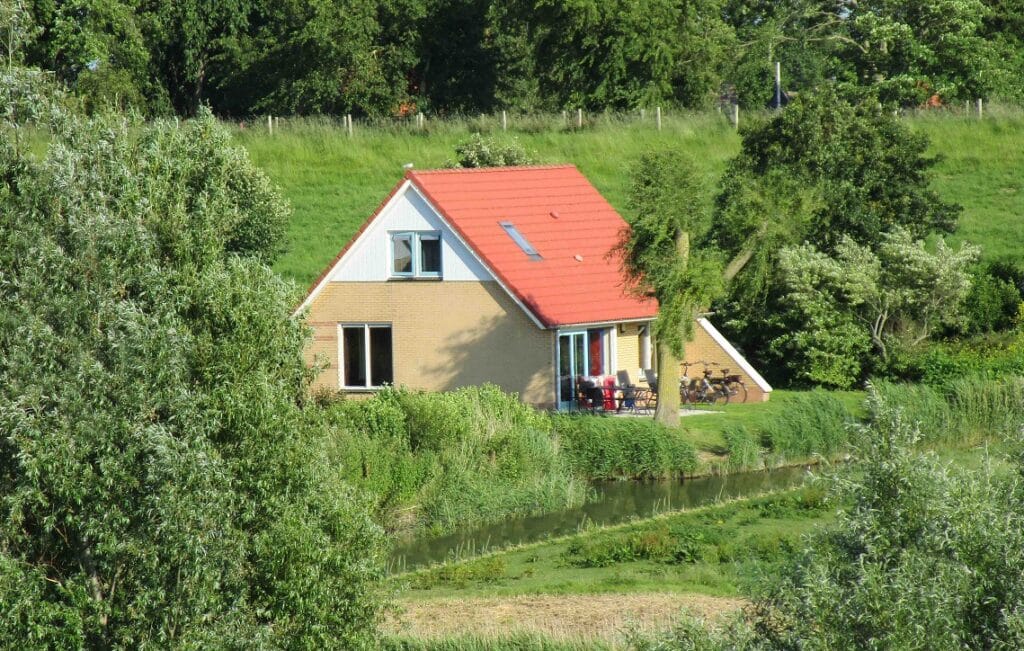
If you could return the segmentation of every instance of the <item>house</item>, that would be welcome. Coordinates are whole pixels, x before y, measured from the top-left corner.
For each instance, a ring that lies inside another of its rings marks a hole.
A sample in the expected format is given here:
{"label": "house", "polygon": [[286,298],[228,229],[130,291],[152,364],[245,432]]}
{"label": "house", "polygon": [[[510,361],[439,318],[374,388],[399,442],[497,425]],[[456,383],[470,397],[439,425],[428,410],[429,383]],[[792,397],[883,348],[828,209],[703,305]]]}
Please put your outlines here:
{"label": "house", "polygon": [[[651,321],[656,316],[656,301],[631,294],[625,286],[615,248],[626,225],[622,218],[574,166],[530,167],[409,171],[312,286],[296,313],[306,311],[315,337],[306,354],[311,364],[317,357],[328,366],[318,376],[318,386],[363,394],[388,383],[438,391],[488,382],[519,394],[522,400],[542,407],[566,407],[575,395],[576,377],[629,371],[634,381],[642,377],[640,369],[652,367]],[[772,389],[707,320],[700,319],[688,358],[713,360],[743,375],[753,400],[764,400]]]}

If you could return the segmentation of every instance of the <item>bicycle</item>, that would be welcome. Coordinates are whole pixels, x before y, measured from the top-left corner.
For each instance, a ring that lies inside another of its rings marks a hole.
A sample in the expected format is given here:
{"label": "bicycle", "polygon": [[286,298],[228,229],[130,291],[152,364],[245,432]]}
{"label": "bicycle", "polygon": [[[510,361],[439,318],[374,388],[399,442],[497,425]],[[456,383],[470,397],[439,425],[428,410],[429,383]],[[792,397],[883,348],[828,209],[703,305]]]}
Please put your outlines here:
{"label": "bicycle", "polygon": [[748,396],[748,391],[740,374],[729,374],[730,368],[722,368],[722,377],[717,379],[730,398],[737,398],[738,402],[746,403]]}
{"label": "bicycle", "polygon": [[[710,367],[719,365],[717,363],[701,360],[694,363],[684,363],[686,369],[680,384],[680,400],[685,404],[695,404],[699,403],[710,404],[715,404],[721,401],[723,405],[729,402],[730,393],[718,378],[714,378]],[[704,365],[703,376],[700,380],[687,378],[688,368],[697,363]]]}

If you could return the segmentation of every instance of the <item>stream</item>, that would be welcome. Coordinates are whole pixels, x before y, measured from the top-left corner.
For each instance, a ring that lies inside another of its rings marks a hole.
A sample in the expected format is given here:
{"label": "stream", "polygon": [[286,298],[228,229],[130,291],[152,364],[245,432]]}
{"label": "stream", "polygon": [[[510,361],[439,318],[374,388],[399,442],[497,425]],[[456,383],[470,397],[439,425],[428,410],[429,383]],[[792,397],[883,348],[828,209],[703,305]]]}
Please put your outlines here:
{"label": "stream", "polygon": [[392,571],[399,572],[455,558],[466,558],[488,551],[575,533],[589,525],[608,526],[632,520],[652,517],[661,513],[688,509],[713,503],[797,486],[803,482],[808,472],[807,467],[799,466],[765,471],[696,478],[683,481],[617,481],[594,484],[597,498],[577,508],[540,515],[516,518],[442,536],[399,539],[392,550],[390,563]]}

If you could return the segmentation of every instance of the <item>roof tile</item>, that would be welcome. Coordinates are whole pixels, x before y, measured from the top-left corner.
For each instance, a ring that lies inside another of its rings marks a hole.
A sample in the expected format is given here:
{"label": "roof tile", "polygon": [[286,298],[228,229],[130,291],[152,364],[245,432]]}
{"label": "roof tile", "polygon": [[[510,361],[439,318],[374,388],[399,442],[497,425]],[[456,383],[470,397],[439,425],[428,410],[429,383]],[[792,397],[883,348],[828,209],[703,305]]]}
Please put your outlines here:
{"label": "roof tile", "polygon": [[[616,247],[627,223],[573,165],[412,171],[406,174],[501,280],[547,327],[652,318],[658,309],[655,300],[638,297],[627,289]],[[498,224],[510,220],[543,258],[533,261]]]}

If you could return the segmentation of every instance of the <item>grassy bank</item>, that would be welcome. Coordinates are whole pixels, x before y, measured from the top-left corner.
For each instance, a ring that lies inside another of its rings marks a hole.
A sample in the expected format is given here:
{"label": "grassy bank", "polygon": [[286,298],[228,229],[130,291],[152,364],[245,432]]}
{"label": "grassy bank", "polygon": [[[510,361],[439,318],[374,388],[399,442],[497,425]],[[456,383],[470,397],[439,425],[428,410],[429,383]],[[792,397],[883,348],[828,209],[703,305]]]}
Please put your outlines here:
{"label": "grassy bank", "polygon": [[[338,125],[305,121],[284,124],[270,137],[258,126],[236,131],[236,141],[248,149],[253,159],[282,189],[295,211],[289,230],[290,249],[274,266],[281,274],[306,285],[319,273],[401,177],[403,164],[411,162],[421,169],[443,166],[454,154],[454,146],[473,132],[497,129],[496,119],[441,123],[429,121],[424,132],[403,128],[360,128],[351,140]],[[1017,111],[981,121],[946,115],[925,115],[905,118],[910,126],[929,135],[934,153],[943,157],[936,171],[936,189],[944,199],[957,202],[965,207],[957,237],[983,245],[984,256],[1022,255],[1020,215],[1024,214],[1024,180],[1018,172],[1024,164],[1024,117]],[[661,133],[650,123],[599,119],[580,131],[562,128],[560,121],[533,120],[524,132],[513,129],[497,137],[516,138],[542,162],[576,164],[616,208],[624,209],[628,179],[624,167],[644,151],[669,145],[685,150],[702,166],[709,187],[713,187],[729,159],[739,150],[739,137],[721,114],[666,116]]]}
{"label": "grassy bank", "polygon": [[397,577],[398,581],[407,585],[406,598],[417,599],[534,594],[574,594],[660,592],[699,593],[714,596],[736,596],[742,594],[743,582],[756,574],[760,565],[775,561],[796,546],[801,535],[829,517],[829,508],[819,487],[804,488],[659,516],[648,520],[589,531],[580,534],[459,563],[448,564]]}
{"label": "grassy bank", "polygon": [[872,400],[860,392],[780,391],[768,404],[728,405],[721,412],[684,418],[679,429],[664,428],[648,418],[616,418],[608,416],[567,416],[537,411],[492,386],[467,388],[445,394],[389,389],[366,401],[332,401],[313,412],[335,431],[333,457],[342,477],[371,494],[382,522],[392,531],[440,534],[516,517],[576,508],[592,497],[591,481],[613,479],[668,479],[769,468],[846,457],[857,445],[862,423],[897,416],[920,426],[920,445],[942,450],[1005,437],[1024,425],[1024,379],[963,378],[941,388],[878,382]]}
{"label": "grassy bank", "polygon": [[678,429],[664,428],[651,419],[551,414],[534,410],[496,388],[487,386],[444,393],[430,393],[388,389],[365,401],[329,401],[316,412],[335,431],[333,457],[344,478],[369,492],[385,525],[393,531],[439,534],[515,517],[578,507],[591,496],[590,482],[611,479],[670,479],[775,466],[837,456],[845,451],[863,396],[857,393],[782,392],[769,404],[728,406],[724,412],[686,418]]}

